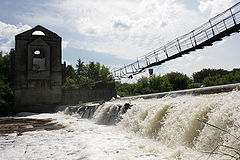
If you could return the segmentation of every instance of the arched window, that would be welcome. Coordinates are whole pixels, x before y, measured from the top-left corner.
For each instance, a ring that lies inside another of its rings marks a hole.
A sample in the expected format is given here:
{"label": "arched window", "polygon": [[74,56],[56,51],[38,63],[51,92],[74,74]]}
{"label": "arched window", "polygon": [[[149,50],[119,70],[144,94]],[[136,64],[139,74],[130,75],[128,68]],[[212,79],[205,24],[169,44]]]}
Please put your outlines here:
{"label": "arched window", "polygon": [[33,53],[33,63],[32,70],[35,71],[41,71],[45,70],[45,57],[43,52],[40,51],[42,50],[35,50]]}
{"label": "arched window", "polygon": [[41,31],[37,30],[38,31],[34,31],[32,34],[32,35],[36,35],[45,36],[45,33]]}
{"label": "arched window", "polygon": [[35,50],[37,51],[34,51],[34,55],[40,55],[41,52],[39,50]]}

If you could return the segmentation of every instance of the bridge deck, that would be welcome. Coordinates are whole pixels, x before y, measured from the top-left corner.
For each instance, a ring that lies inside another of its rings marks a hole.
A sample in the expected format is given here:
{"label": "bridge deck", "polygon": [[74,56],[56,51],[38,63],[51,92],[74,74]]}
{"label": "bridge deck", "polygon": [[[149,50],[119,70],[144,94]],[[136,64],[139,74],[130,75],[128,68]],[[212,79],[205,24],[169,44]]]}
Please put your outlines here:
{"label": "bridge deck", "polygon": [[225,37],[229,36],[234,33],[239,32],[240,28],[240,2],[239,2],[233,6],[225,11],[214,17],[210,19],[210,20],[194,30],[182,36],[177,38],[163,46],[159,48],[152,51],[144,56],[137,58],[137,61],[114,71],[114,77],[117,79],[126,78],[130,78],[134,75],[140,73],[146,69],[155,66],[160,65],[168,61],[172,60],[199,49],[202,49],[206,46],[213,46],[214,42],[221,41]]}

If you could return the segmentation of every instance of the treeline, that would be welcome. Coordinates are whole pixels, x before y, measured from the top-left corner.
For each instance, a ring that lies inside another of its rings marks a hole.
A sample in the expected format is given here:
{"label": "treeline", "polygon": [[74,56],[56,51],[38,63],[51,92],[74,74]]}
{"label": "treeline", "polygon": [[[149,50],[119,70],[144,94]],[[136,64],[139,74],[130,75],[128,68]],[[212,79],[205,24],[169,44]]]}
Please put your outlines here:
{"label": "treeline", "polygon": [[234,69],[231,71],[229,71],[221,69],[204,69],[199,72],[193,73],[192,77],[191,78],[184,74],[176,72],[169,73],[163,76],[157,75],[159,76],[153,75],[153,76],[149,78],[147,77],[143,77],[137,80],[137,82],[132,84],[126,83],[116,83],[116,87],[117,93],[120,96],[131,96],[143,94],[162,92],[179,90],[195,88],[219,85],[235,83],[239,83],[240,81],[240,69]]}
{"label": "treeline", "polygon": [[84,64],[84,62],[79,58],[77,62],[76,69],[75,69],[70,65],[67,66],[65,71],[66,79],[65,83],[63,84],[63,88],[74,88],[87,87],[91,88],[92,87],[97,83],[103,83],[113,82],[113,78],[110,71],[109,72],[109,68],[103,65],[102,66],[99,62],[93,63],[95,62],[91,62],[88,64]]}
{"label": "treeline", "polygon": [[149,78],[147,77],[143,77],[137,80],[137,82],[132,84],[125,83],[121,84],[122,83],[116,83],[116,87],[117,93],[119,96],[131,96],[143,94],[154,93],[159,92],[163,92],[175,90],[180,90],[188,88],[192,82],[192,81],[190,78],[183,74],[176,72],[171,72],[173,73],[169,73],[163,76],[158,75],[160,76],[153,75],[153,76]]}
{"label": "treeline", "polygon": [[229,71],[221,69],[204,69],[199,72],[193,73],[193,76],[194,82],[202,84],[204,86],[210,86],[221,85],[235,83],[239,83],[240,81],[240,68],[236,68],[231,71]]}
{"label": "treeline", "polygon": [[[10,55],[6,53],[0,52],[0,115],[4,115],[4,114],[8,113],[13,105],[14,101],[13,92],[11,88],[10,87]],[[4,112],[6,113],[3,113]]]}
{"label": "treeline", "polygon": [[[135,95],[152,93],[179,90],[202,87],[235,83],[240,83],[240,69],[238,68],[231,71],[220,69],[204,69],[198,72],[194,73],[191,78],[184,74],[176,72],[169,73],[163,76],[159,75],[155,75],[149,78],[147,77],[143,77],[137,80],[137,82],[132,84],[115,82],[118,95],[123,96],[131,96]],[[65,71],[66,79],[65,83],[63,84],[63,88],[70,88],[93,87],[97,83],[114,83],[113,77],[108,67],[104,66],[99,63],[91,62],[88,64],[84,64],[84,62],[79,58],[75,69],[70,65],[67,66]],[[13,105],[13,92],[10,86],[10,55],[6,53],[0,52],[0,112],[5,108],[11,108]]]}

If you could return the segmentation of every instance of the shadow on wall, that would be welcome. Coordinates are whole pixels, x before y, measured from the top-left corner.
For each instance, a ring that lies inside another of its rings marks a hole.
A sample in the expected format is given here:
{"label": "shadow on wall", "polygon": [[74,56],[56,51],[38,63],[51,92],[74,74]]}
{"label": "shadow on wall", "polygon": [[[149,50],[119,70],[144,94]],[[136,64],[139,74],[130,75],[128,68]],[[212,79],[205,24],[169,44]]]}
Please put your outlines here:
{"label": "shadow on wall", "polygon": [[83,102],[101,101],[105,101],[109,100],[113,97],[116,98],[116,94],[115,85],[114,83],[100,83],[95,85],[95,87],[91,89],[86,87],[85,88],[75,89],[63,89],[62,98],[62,104],[75,105],[79,103],[80,101]]}

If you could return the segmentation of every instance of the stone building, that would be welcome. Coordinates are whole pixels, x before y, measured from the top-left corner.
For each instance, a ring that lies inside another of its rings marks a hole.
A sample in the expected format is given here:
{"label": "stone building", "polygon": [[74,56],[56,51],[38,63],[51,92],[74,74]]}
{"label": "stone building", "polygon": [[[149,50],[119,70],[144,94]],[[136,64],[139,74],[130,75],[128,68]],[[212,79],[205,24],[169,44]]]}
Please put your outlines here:
{"label": "stone building", "polygon": [[62,85],[65,80],[65,75],[66,63],[62,64],[62,53],[61,44],[62,38],[49,30],[39,25],[29,30],[15,36],[15,50],[11,50],[11,74],[12,80],[11,85],[14,92],[14,112],[54,112],[57,105],[62,104],[69,104],[73,105],[79,103],[79,101],[83,102],[96,101],[108,100],[116,96],[116,92],[114,83],[106,84],[108,83],[98,84],[92,89],[87,88],[73,89],[62,89]]}
{"label": "stone building", "polygon": [[11,51],[12,63],[12,70],[13,88],[15,96],[15,108],[16,112],[21,111],[48,112],[54,111],[56,104],[59,104],[61,102],[62,94],[62,70],[63,66],[61,62],[62,56],[61,44],[62,38],[56,34],[43,27],[39,25],[31,29],[15,36],[15,51]]}

